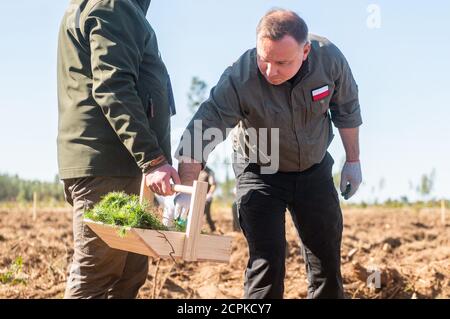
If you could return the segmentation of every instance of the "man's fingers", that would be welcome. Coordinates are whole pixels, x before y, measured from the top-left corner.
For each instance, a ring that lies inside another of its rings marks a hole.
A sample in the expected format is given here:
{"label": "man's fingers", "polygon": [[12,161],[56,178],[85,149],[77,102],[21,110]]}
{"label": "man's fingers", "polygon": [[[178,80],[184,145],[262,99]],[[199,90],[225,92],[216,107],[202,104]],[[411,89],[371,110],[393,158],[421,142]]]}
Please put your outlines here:
{"label": "man's fingers", "polygon": [[152,174],[156,175],[150,180],[150,186],[152,190],[157,194],[165,196],[169,196],[174,194],[170,184],[171,178],[175,181],[176,184],[181,184],[180,179],[175,169],[170,166],[159,172],[155,172]]}
{"label": "man's fingers", "polygon": [[350,184],[351,188],[350,186],[350,191],[349,191],[347,195],[346,193],[346,199],[348,199],[352,197],[356,192],[358,188],[358,186],[353,186],[355,185]]}
{"label": "man's fingers", "polygon": [[166,184],[168,192],[168,196],[174,195],[176,192],[172,189],[171,180],[170,176],[169,175],[166,181]]}
{"label": "man's fingers", "polygon": [[340,187],[341,193],[344,193],[346,190],[347,185],[348,181],[348,180],[345,176],[341,176]]}
{"label": "man's fingers", "polygon": [[158,182],[153,182],[152,185],[153,188],[155,193],[159,195],[163,195],[162,192],[160,185]]}
{"label": "man's fingers", "polygon": [[172,181],[173,179],[174,184],[178,184],[181,185],[181,180],[179,176],[177,171],[174,168],[171,173]]}
{"label": "man's fingers", "polygon": [[161,183],[161,187],[162,195],[166,196],[167,190],[165,180],[162,180]]}
{"label": "man's fingers", "polygon": [[171,188],[170,181],[170,176],[168,176],[164,178],[161,183],[161,187],[162,191],[165,196],[169,196],[173,194],[173,192]]}
{"label": "man's fingers", "polygon": [[155,193],[155,190],[152,184],[153,184],[152,179],[148,176],[146,176],[145,179],[146,186],[151,190],[151,192]]}
{"label": "man's fingers", "polygon": [[351,189],[348,195],[348,198],[352,197],[357,191],[358,190],[361,183],[352,183],[351,185]]}

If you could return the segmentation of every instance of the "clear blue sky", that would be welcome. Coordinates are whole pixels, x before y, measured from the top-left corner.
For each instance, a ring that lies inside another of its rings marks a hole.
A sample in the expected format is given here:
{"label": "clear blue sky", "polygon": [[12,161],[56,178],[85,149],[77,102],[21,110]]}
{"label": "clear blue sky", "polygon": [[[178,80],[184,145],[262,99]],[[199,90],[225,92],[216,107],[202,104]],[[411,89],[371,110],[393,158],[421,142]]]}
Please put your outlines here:
{"label": "clear blue sky", "polygon": [[[445,1],[347,1],[343,2],[331,1],[261,1],[153,0],[147,17],[158,35],[160,50],[172,77],[178,113],[173,119],[173,141],[176,142],[189,117],[186,95],[192,76],[198,76],[212,86],[216,83],[223,70],[232,63],[247,49],[255,46],[255,27],[261,16],[269,9],[276,6],[294,10],[304,17],[312,32],[328,37],[344,52],[351,66],[360,89],[360,98],[364,123],[361,129],[361,158],[365,183],[354,201],[407,195],[412,198],[415,192],[410,189],[410,182],[417,185],[421,174],[436,170],[436,185],[432,195],[450,197],[450,131],[447,124],[450,114],[449,89],[450,59],[450,3]],[[2,2],[0,22],[0,88],[1,92],[0,109],[2,116],[0,128],[0,173],[20,174],[23,178],[51,180],[57,172],[56,151],[57,119],[56,75],[56,54],[58,26],[69,1],[53,0],[30,1],[17,0]],[[344,154],[338,131],[330,150],[336,161],[335,170],[339,169]],[[367,21],[374,13],[367,11],[373,3],[380,9],[380,28],[371,28]],[[380,179],[385,179],[384,189],[379,191]]]}

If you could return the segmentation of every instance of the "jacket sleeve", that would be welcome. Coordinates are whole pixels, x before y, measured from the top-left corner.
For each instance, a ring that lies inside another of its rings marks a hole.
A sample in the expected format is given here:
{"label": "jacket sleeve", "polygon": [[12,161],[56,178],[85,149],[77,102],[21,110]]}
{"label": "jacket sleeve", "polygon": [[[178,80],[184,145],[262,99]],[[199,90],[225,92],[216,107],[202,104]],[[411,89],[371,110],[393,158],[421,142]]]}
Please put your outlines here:
{"label": "jacket sleeve", "polygon": [[335,90],[330,102],[330,108],[331,118],[334,124],[338,128],[354,128],[360,126],[362,122],[358,93],[358,87],[355,81],[348,63],[344,56],[337,47],[334,47],[336,60],[335,61]]}
{"label": "jacket sleeve", "polygon": [[120,140],[134,158],[139,167],[143,170],[143,165],[163,153],[159,146],[155,132],[150,128],[145,109],[136,89],[140,65],[143,56],[146,40],[144,30],[136,20],[137,14],[134,7],[126,1],[116,1],[114,7],[98,5],[94,7],[86,18],[85,29],[89,42],[93,83],[92,92],[95,100],[101,108],[103,113]]}
{"label": "jacket sleeve", "polygon": [[174,157],[178,159],[182,156],[191,158],[200,163],[206,164],[208,156],[214,149],[217,144],[224,141],[231,131],[243,117],[240,105],[239,96],[230,74],[232,66],[224,72],[217,85],[211,90],[209,98],[201,104],[198,110],[188,125],[184,132]]}

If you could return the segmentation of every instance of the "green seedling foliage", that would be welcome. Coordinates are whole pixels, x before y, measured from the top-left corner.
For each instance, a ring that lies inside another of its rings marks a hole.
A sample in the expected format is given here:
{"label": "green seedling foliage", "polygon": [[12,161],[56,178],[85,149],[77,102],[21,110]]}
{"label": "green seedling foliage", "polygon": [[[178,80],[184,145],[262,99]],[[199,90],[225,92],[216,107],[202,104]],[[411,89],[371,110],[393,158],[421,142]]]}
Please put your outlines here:
{"label": "green seedling foliage", "polygon": [[96,204],[93,208],[85,212],[85,217],[94,221],[116,226],[119,226],[119,236],[124,237],[129,228],[138,228],[158,230],[168,230],[166,226],[163,225],[148,202],[140,203],[138,195],[129,195],[122,192],[111,192],[104,196],[100,202]]}

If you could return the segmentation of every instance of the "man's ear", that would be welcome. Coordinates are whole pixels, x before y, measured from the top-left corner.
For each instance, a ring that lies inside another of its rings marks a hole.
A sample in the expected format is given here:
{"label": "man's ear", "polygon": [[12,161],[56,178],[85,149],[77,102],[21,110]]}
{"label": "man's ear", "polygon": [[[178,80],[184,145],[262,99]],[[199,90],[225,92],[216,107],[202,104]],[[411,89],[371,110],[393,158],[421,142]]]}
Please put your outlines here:
{"label": "man's ear", "polygon": [[304,45],[303,50],[303,60],[304,62],[307,58],[311,50],[311,46],[310,42],[308,42]]}

